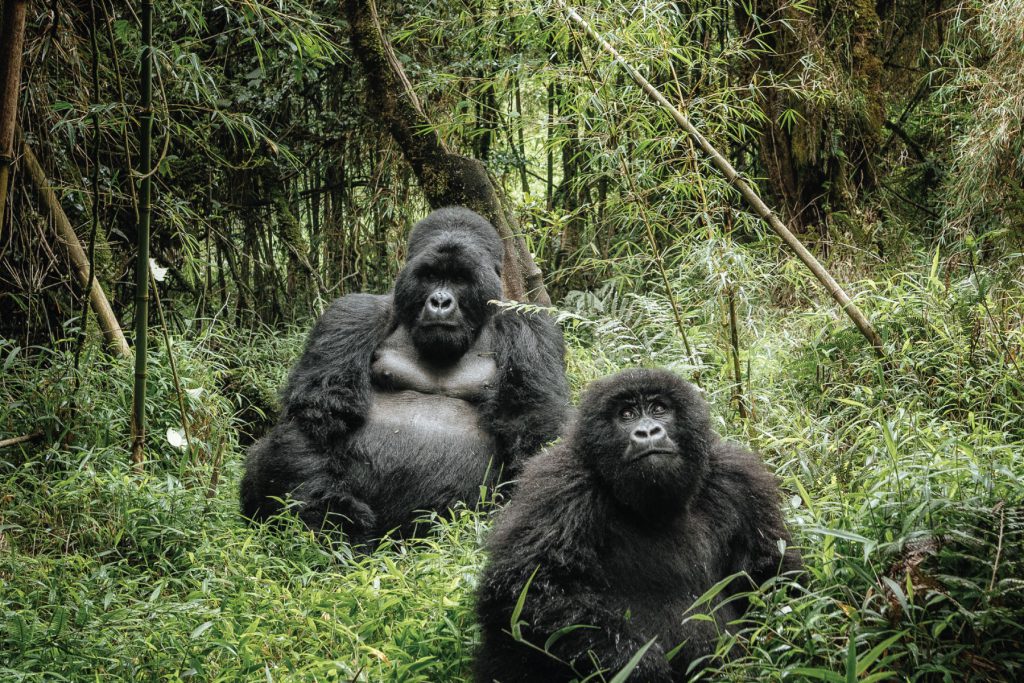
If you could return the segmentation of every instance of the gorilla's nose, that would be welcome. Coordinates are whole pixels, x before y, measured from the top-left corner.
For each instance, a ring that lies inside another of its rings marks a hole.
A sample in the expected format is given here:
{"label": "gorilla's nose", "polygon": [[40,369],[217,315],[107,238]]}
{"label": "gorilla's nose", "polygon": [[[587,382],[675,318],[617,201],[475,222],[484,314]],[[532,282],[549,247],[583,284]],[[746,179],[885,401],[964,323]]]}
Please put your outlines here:
{"label": "gorilla's nose", "polygon": [[448,316],[453,312],[455,305],[455,298],[448,290],[437,290],[429,296],[426,305],[427,312],[431,318],[442,319]]}
{"label": "gorilla's nose", "polygon": [[633,443],[638,447],[645,450],[651,448],[655,448],[659,443],[665,439],[666,433],[662,425],[658,422],[649,418],[644,418],[640,422],[633,430],[631,436]]}

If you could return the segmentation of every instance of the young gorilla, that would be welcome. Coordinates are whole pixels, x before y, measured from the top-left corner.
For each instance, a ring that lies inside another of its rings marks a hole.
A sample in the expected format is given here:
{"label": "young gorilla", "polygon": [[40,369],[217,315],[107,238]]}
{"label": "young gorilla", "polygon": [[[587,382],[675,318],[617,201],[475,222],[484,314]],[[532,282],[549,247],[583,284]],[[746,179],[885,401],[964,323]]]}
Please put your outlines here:
{"label": "young gorilla", "polygon": [[479,215],[463,207],[436,210],[416,225],[409,238],[407,260],[390,295],[352,294],[336,300],[317,322],[283,392],[281,419],[269,434],[250,449],[241,486],[241,505],[244,516],[260,521],[278,512],[288,494],[299,502],[299,517],[313,530],[340,523],[353,543],[369,542],[397,528],[402,536],[416,533],[414,521],[421,511],[443,512],[457,503],[476,501],[481,484],[494,484],[499,472],[511,473],[559,433],[568,405],[562,334],[548,316],[496,310],[488,301],[500,299],[503,245],[493,226]]}
{"label": "young gorilla", "polygon": [[[724,441],[711,430],[707,406],[694,387],[664,370],[629,370],[593,383],[583,397],[578,416],[566,439],[527,464],[512,502],[502,512],[488,542],[489,555],[478,597],[478,616],[484,636],[475,671],[477,683],[557,682],[583,678],[599,669],[618,673],[644,644],[656,639],[628,680],[636,682],[680,681],[692,660],[713,652],[719,629],[742,615],[747,605],[740,598],[718,605],[712,621],[683,620],[693,601],[723,578],[744,570],[757,585],[780,572],[799,569],[802,561],[796,549],[779,550],[779,540],[791,541],[779,509],[777,484],[755,454]],[[520,619],[523,639],[539,648],[566,626],[583,625],[558,636],[545,654],[510,637],[512,613],[525,585],[529,584]],[[720,594],[722,598],[751,587],[749,582],[736,580]],[[682,642],[682,648],[669,663],[665,655]]]}

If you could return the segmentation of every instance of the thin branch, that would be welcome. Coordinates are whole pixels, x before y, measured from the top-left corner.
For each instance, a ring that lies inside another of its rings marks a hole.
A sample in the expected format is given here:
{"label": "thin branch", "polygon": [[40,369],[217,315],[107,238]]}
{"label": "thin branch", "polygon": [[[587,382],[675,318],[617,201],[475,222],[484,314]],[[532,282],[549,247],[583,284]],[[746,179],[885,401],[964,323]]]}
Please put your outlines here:
{"label": "thin branch", "polygon": [[133,396],[131,460],[136,471],[142,472],[146,434],[147,347],[149,284],[149,257],[151,214],[152,177],[155,167],[152,163],[152,146],[153,108],[152,103],[153,81],[152,75],[153,59],[153,4],[152,0],[142,0],[141,33],[142,47],[140,71],[140,157],[137,175],[139,179],[139,192],[137,234],[135,337],[136,352]]}
{"label": "thin branch", "polygon": [[2,225],[6,203],[9,174],[14,162],[14,144],[18,105],[18,96],[20,83],[27,7],[27,0],[5,0],[2,4],[2,20],[0,24],[0,82],[0,225]]}
{"label": "thin branch", "polygon": [[15,445],[35,440],[39,438],[43,435],[43,431],[37,431],[29,434],[11,438],[0,440],[0,448],[4,448]]}
{"label": "thin branch", "polygon": [[994,588],[996,582],[1002,549],[1004,535],[1005,517],[1005,506],[1002,500],[996,506],[999,513],[999,528],[997,538],[997,547],[988,589],[991,592]]}

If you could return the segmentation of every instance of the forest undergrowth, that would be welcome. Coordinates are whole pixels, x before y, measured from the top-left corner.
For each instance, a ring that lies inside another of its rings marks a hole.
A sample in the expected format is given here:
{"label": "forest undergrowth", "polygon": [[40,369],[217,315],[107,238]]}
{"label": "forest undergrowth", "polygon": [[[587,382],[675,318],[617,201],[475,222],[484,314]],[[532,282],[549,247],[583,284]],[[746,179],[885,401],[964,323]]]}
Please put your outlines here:
{"label": "forest undergrowth", "polygon": [[[736,642],[742,655],[729,662],[716,659],[703,677],[727,680],[1016,680],[1024,670],[1024,459],[1024,379],[1020,366],[1022,301],[1000,295],[995,280],[921,249],[903,271],[860,283],[889,342],[890,361],[879,362],[835,309],[810,297],[776,303],[796,290],[783,282],[751,280],[739,293],[744,382],[740,398],[726,362],[721,301],[698,250],[680,266],[672,291],[685,314],[692,357],[686,354],[663,291],[626,296],[610,285],[594,294],[570,293],[558,307],[569,344],[569,373],[575,392],[594,377],[637,363],[665,365],[700,381],[712,402],[718,431],[758,448],[783,482],[785,511],[807,561],[805,586],[753,595],[754,611],[720,640],[720,653]],[[274,531],[246,527],[237,514],[237,487],[244,450],[238,435],[262,420],[259,397],[273,396],[301,347],[305,330],[247,332],[210,322],[172,340],[188,427],[186,439],[172,373],[162,344],[152,364],[151,435],[145,474],[133,473],[128,456],[131,366],[86,346],[75,372],[71,330],[63,350],[22,348],[7,340],[0,349],[0,425],[5,434],[42,433],[34,440],[6,449],[0,463],[0,674],[2,680],[215,680],[467,681],[474,647],[473,593],[493,505],[458,511],[426,539],[388,545],[371,555],[353,554],[346,545],[325,546],[294,522]],[[737,400],[743,400],[747,419],[738,417]]]}

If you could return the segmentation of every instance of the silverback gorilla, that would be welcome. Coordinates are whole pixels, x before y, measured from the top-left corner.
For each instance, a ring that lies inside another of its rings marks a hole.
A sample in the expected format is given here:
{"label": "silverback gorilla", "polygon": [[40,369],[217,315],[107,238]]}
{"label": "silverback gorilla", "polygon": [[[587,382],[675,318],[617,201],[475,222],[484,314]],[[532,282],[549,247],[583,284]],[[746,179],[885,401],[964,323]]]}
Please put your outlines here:
{"label": "silverback gorilla", "polygon": [[[665,370],[630,370],[594,382],[583,396],[579,413],[565,440],[527,464],[513,499],[500,515],[488,544],[489,558],[480,586],[477,610],[484,638],[475,669],[477,683],[582,680],[602,668],[611,675],[621,670],[641,647],[655,639],[628,681],[650,683],[682,681],[691,662],[713,652],[719,630],[742,615],[747,606],[742,597],[726,598],[751,587],[749,581],[734,580],[713,602],[714,618],[684,620],[692,603],[718,581],[742,571],[757,585],[780,572],[800,569],[801,557],[793,547],[781,551],[779,540],[790,541],[779,507],[777,483],[753,453],[722,440],[711,430],[707,407],[695,388]],[[510,636],[512,616],[524,587],[527,593],[519,617],[524,644]],[[670,662],[665,655],[683,644]]]}
{"label": "silverback gorilla", "polygon": [[317,322],[283,392],[281,419],[269,434],[250,449],[241,486],[241,512],[250,519],[262,520],[282,510],[279,500],[291,495],[298,503],[298,516],[313,530],[340,526],[352,543],[370,542],[395,529],[401,535],[414,535],[420,511],[443,512],[457,503],[477,501],[481,484],[495,484],[500,472],[509,475],[559,433],[568,408],[562,333],[547,315],[496,309],[490,301],[500,299],[503,244],[490,222],[464,207],[435,210],[415,226],[409,238],[407,260],[389,295],[351,294],[334,301]]}

